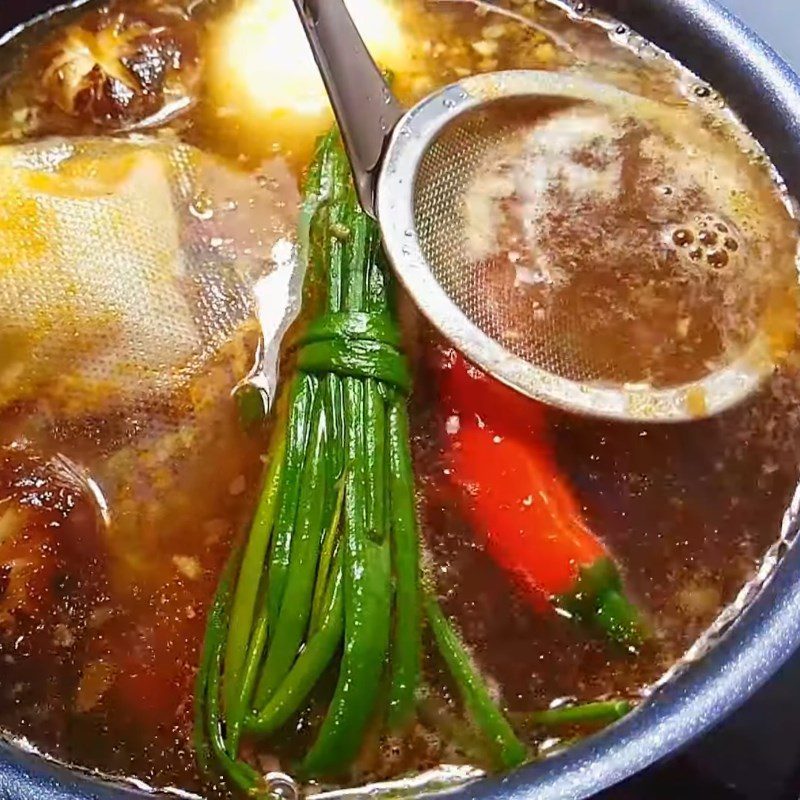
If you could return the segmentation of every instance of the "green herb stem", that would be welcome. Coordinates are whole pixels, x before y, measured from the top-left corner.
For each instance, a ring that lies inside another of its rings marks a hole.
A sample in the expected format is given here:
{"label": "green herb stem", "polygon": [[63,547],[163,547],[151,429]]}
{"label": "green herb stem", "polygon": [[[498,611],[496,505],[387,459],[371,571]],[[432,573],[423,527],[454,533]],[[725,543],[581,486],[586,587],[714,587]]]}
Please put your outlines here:
{"label": "green herb stem", "polygon": [[331,565],[339,551],[339,531],[344,498],[345,481],[341,479],[336,494],[336,500],[330,523],[326,532],[319,561],[315,590],[312,605],[311,618],[309,628],[312,635],[321,623],[325,607],[325,598],[328,591],[331,579]]}
{"label": "green herb stem", "polygon": [[306,447],[312,426],[315,401],[318,390],[318,381],[313,375],[299,374],[295,380],[290,404],[291,406],[287,434],[285,461],[280,491],[280,500],[273,538],[273,545],[269,568],[268,599],[268,618],[274,621],[278,620],[289,568],[293,534],[297,515],[302,472],[304,467]]}
{"label": "green herb stem", "polygon": [[414,483],[409,442],[408,420],[404,399],[398,399],[390,406],[388,423],[389,437],[388,453],[390,496],[392,512],[392,539],[396,593],[393,642],[392,646],[388,722],[391,730],[403,729],[410,721],[414,713],[421,661],[421,609],[419,563],[419,538],[414,500]]}
{"label": "green herb stem", "polygon": [[299,501],[284,592],[280,610],[270,641],[267,655],[255,695],[256,706],[263,706],[284,679],[296,658],[306,632],[312,606],[314,586],[322,538],[326,493],[326,459],[324,453],[326,438],[326,422],[322,407],[322,400],[318,393],[313,411],[312,434],[300,479]]}
{"label": "green herb stem", "polygon": [[285,431],[279,428],[269,455],[269,466],[261,495],[248,536],[240,569],[230,617],[224,664],[224,693],[227,736],[231,752],[238,750],[238,732],[244,712],[241,688],[242,672],[250,642],[258,591],[264,569],[264,564],[273,527],[285,447]]}
{"label": "green herb stem", "polygon": [[602,725],[609,724],[620,719],[631,711],[633,706],[628,700],[612,700],[593,702],[575,705],[568,705],[515,715],[520,722],[525,724],[546,727],[561,727],[573,725]]}
{"label": "green herb stem", "polygon": [[506,769],[518,766],[524,762],[528,756],[527,749],[514,732],[511,726],[493,698],[485,681],[458,635],[445,616],[436,600],[426,593],[424,600],[426,613],[440,653],[456,683],[468,713],[474,725],[484,736],[493,753],[496,766]]}
{"label": "green herb stem", "polygon": [[391,571],[389,542],[376,543],[368,535],[366,526],[365,467],[364,446],[364,382],[354,379],[346,379],[345,396],[351,416],[348,434],[348,459],[350,464],[346,478],[344,529],[344,572],[345,644],[338,682],[332,701],[315,743],[302,762],[301,771],[308,775],[330,775],[342,772],[357,754],[368,721],[374,708],[388,645],[391,609]]}
{"label": "green herb stem", "polygon": [[241,548],[237,547],[232,554],[222,574],[209,614],[200,666],[195,685],[195,716],[194,743],[199,763],[205,772],[211,772],[211,756],[212,752],[217,763],[238,788],[252,795],[260,785],[260,777],[249,765],[229,757],[222,733],[222,717],[220,705],[222,661],[226,643],[226,634],[233,590],[233,581],[241,555]]}
{"label": "green herb stem", "polygon": [[271,734],[286,722],[299,708],[333,657],[341,642],[344,623],[343,616],[343,587],[341,558],[338,558],[332,582],[332,589],[322,623],[307,643],[291,670],[266,706],[245,722],[249,732],[263,736]]}

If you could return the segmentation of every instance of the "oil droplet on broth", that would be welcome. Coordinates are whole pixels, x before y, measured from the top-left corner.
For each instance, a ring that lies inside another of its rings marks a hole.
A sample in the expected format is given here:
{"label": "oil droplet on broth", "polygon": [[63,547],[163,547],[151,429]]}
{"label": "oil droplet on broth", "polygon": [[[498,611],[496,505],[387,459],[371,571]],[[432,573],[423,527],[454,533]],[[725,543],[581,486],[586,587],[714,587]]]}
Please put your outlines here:
{"label": "oil droplet on broth", "polygon": [[686,394],[686,406],[689,414],[695,417],[703,417],[707,412],[706,393],[701,387],[696,386],[689,389]]}

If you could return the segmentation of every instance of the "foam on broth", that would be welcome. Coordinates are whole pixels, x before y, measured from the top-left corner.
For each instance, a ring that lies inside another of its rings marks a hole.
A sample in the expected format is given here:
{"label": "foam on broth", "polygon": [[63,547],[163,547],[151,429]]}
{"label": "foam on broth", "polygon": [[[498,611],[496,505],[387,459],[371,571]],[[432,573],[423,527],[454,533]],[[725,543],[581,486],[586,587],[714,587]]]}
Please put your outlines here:
{"label": "foam on broth", "polygon": [[[203,377],[163,405],[64,416],[34,396],[0,408],[0,723],[11,736],[24,736],[44,752],[77,765],[215,797],[228,796],[225,787],[205,785],[196,772],[191,746],[193,682],[209,600],[231,543],[247,524],[257,494],[269,430],[241,428],[231,390],[248,372],[257,351],[252,330],[242,330],[220,349]],[[443,447],[450,422],[439,401],[432,355],[440,343],[406,303],[401,310],[417,382],[411,405],[420,515],[431,567],[445,604],[512,712],[545,707],[558,698],[642,697],[755,575],[763,555],[780,534],[781,518],[797,483],[800,364],[793,353],[755,398],[716,419],[670,427],[626,426],[551,414],[547,417],[562,469],[573,485],[590,526],[602,536],[622,566],[628,586],[653,623],[656,637],[634,658],[552,615],[535,614],[492,560],[459,511],[457,492],[446,480]],[[385,0],[407,47],[387,47],[399,96],[410,103],[437,86],[475,72],[518,67],[575,70],[666,103],[697,108],[710,127],[732,126],[739,148],[766,172],[770,165],[715,95],[677,64],[612,21],[570,17],[554,5],[509,1],[496,8],[464,0]],[[245,2],[127,0],[115,5],[133,13],[177,13],[182,40],[201,77],[173,88],[176,107],[162,117],[145,117],[146,126],[223,156],[270,181],[263,162],[278,159],[299,179],[316,137],[331,119],[324,105],[310,114],[273,109],[252,91],[252,75],[236,76],[236,13],[252,14]],[[91,134],[98,126],[41,99],[40,75],[54,39],[87,11],[85,7],[56,16],[7,44],[1,56],[0,142],[11,143],[33,136]],[[354,768],[350,784],[378,781],[454,763],[464,770],[436,773],[441,781],[470,774],[463,747],[433,735],[424,719],[405,740],[384,742]],[[332,680],[323,678],[318,699],[278,743],[252,747],[252,759],[263,771],[290,771],[295,752],[308,741]],[[455,707],[440,664],[433,657],[425,664],[430,683]],[[789,238],[797,238],[790,204],[777,203],[775,226]],[[533,744],[550,737],[534,728],[526,733]],[[794,320],[795,303],[788,297],[784,314]],[[166,420],[171,434],[161,436],[155,422]],[[123,493],[108,475],[125,476]],[[773,175],[775,197],[783,191]]]}

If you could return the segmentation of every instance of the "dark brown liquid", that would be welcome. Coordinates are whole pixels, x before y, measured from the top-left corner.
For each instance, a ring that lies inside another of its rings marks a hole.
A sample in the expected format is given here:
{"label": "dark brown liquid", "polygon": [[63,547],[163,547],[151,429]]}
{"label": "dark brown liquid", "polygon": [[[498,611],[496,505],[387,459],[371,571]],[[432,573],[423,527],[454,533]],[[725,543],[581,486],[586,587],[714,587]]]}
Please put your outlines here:
{"label": "dark brown liquid", "polygon": [[[69,415],[33,398],[0,410],[0,725],[67,762],[191,790],[201,790],[191,747],[193,682],[210,598],[231,543],[247,525],[258,489],[268,432],[242,430],[229,392],[246,373],[256,348],[246,335],[219,355],[202,382],[202,403],[190,389],[151,407]],[[407,346],[418,375],[411,408],[422,527],[438,588],[481,664],[512,710],[540,709],[556,698],[636,697],[674,662],[754,574],[765,551],[779,536],[781,517],[797,481],[800,377],[792,360],[748,404],[711,421],[659,428],[600,423],[551,413],[547,417],[559,463],[592,529],[605,540],[657,636],[635,657],[552,613],[535,608],[486,553],[481,532],[472,529],[461,513],[461,498],[443,474],[447,413],[440,403],[430,357],[436,342],[411,310],[403,309]],[[466,73],[502,68],[571,66],[634,91],[680,105],[694,101],[692,77],[660,57],[645,62],[588,23],[571,23],[554,9],[537,10],[534,18],[557,37],[498,15],[476,16],[471,6],[399,0],[395,8],[420,52],[406,71],[396,71],[396,88],[407,102]],[[245,117],[202,94],[194,105],[167,126],[187,141],[254,166],[267,154],[285,158],[299,177],[314,139],[305,122],[253,137]],[[59,31],[58,19],[43,33],[6,49],[0,136],[7,143],[26,136],[96,132],[97,123],[71,117],[59,106],[44,102],[36,78],[49,54],[37,45]],[[353,781],[387,777],[464,757],[420,726],[405,743],[386,743],[358,765]],[[289,769],[296,753],[309,738],[333,681],[327,676],[312,709],[288,725],[280,740],[247,748],[262,770]],[[201,3],[184,23],[203,41],[227,3]],[[425,666],[433,689],[448,697],[447,681],[435,656]],[[124,9],[196,5],[129,0]],[[514,10],[527,15],[533,10],[514,2]],[[98,496],[108,500],[107,520]]]}
{"label": "dark brown liquid", "polygon": [[543,614],[490,559],[485,546],[485,532],[471,530],[463,516],[464,499],[459,490],[448,486],[446,448],[447,409],[437,405],[436,395],[421,388],[435,386],[435,372],[417,382],[416,445],[418,475],[422,475],[427,540],[438,565],[437,582],[481,662],[499,682],[511,707],[520,710],[547,706],[554,698],[575,697],[585,700],[608,695],[632,696],[658,678],[711,623],[722,607],[733,600],[779,532],[783,513],[796,485],[798,448],[778,445],[783,436],[788,443],[797,415],[791,395],[800,388],[795,370],[781,376],[753,402],[714,420],[683,425],[657,427],[590,422],[551,411],[548,417],[561,468],[579,499],[586,519],[621,563],[629,591],[647,612],[656,636],[637,657],[631,657],[553,614]]}
{"label": "dark brown liquid", "polygon": [[[424,157],[416,184],[415,215],[424,254],[436,279],[467,317],[511,352],[548,373],[579,382],[678,386],[703,379],[742,355],[782,304],[793,302],[796,280],[795,224],[784,209],[768,172],[730,143],[730,130],[708,131],[697,108],[669,109],[643,104],[631,109],[609,95],[589,89],[580,101],[539,97],[500,101],[450,122]],[[790,338],[794,333],[795,315],[791,312],[783,322]]]}

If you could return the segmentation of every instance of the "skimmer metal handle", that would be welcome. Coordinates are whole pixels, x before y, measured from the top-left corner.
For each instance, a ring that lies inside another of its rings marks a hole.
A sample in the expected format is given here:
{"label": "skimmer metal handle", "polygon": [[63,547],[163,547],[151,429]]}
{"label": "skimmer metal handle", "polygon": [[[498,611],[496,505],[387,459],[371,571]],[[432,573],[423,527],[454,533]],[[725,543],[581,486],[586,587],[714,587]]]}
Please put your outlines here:
{"label": "skimmer metal handle", "polygon": [[344,0],[293,0],[298,12],[333,108],[349,158],[359,199],[363,208],[371,217],[375,218],[375,191],[383,154],[391,133],[404,114],[404,110],[393,94],[367,49],[345,5]]}

